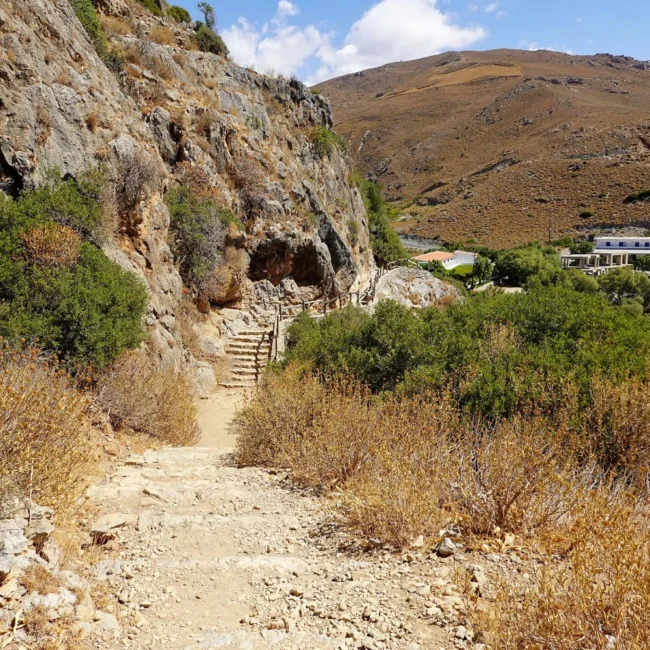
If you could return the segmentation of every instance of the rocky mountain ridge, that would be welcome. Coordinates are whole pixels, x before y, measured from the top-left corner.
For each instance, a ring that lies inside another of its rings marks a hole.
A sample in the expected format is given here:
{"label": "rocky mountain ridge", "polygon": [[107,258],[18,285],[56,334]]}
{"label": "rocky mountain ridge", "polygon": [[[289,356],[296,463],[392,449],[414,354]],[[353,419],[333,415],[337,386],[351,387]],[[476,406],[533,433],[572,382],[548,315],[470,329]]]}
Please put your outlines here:
{"label": "rocky mountain ridge", "polygon": [[[216,340],[227,335],[230,324],[242,316],[230,313],[232,307],[249,309],[260,294],[277,301],[342,292],[365,283],[373,267],[364,205],[357,189],[350,184],[348,163],[335,146],[320,153],[314,143],[314,133],[333,125],[329,104],[297,81],[272,78],[242,68],[217,55],[193,50],[189,30],[168,18],[155,18],[139,4],[115,1],[98,4],[110,45],[125,63],[116,75],[102,63],[68,0],[10,0],[0,7],[0,189],[9,196],[45,181],[50,169],[57,168],[64,178],[75,177],[91,167],[103,166],[110,179],[109,211],[113,205],[112,227],[101,247],[109,257],[145,280],[151,297],[147,321],[152,347],[164,362],[177,364],[189,357],[211,356],[224,348]],[[241,232],[229,233],[226,250],[237,254],[237,268],[230,274],[221,295],[208,301],[198,299],[199,311],[183,308],[192,293],[184,287],[170,249],[170,221],[164,193],[179,183],[190,185],[231,211],[244,226]],[[185,328],[187,338],[199,338],[192,355],[184,346],[180,315],[185,311],[195,315]]]}

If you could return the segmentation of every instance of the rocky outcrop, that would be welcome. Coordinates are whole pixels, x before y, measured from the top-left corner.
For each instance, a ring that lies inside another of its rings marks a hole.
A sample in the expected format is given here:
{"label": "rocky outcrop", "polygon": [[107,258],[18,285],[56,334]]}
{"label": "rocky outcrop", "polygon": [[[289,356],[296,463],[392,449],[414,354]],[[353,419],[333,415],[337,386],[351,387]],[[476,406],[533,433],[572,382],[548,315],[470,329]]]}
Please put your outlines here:
{"label": "rocky outcrop", "polygon": [[457,288],[433,276],[428,271],[405,268],[396,268],[384,274],[378,281],[376,291],[376,300],[392,299],[408,307],[424,308],[438,304],[447,305],[463,300],[463,296]]}
{"label": "rocky outcrop", "polygon": [[[211,308],[227,305],[255,311],[256,282],[280,286],[286,279],[311,295],[333,295],[367,283],[373,264],[364,206],[358,190],[349,183],[350,169],[343,154],[335,147],[320,154],[313,141],[314,134],[333,125],[329,104],[298,81],[268,77],[240,67],[216,55],[184,49],[189,37],[186,29],[117,0],[102,1],[97,7],[121,22],[109,44],[125,58],[124,72],[116,75],[101,62],[67,0],[2,3],[0,10],[0,190],[15,197],[23,188],[42,183],[49,169],[56,167],[66,177],[74,177],[94,165],[105,165],[116,189],[115,226],[102,247],[109,257],[144,278],[151,296],[148,321],[153,349],[166,363],[177,363],[186,358],[178,318],[184,288],[169,248],[169,215],[163,199],[168,188],[176,182],[188,183],[233,212],[244,225],[244,232],[231,245],[236,247],[246,271],[230,281]],[[174,45],[160,45],[149,40],[153,30],[164,31]]]}
{"label": "rocky outcrop", "polygon": [[[40,629],[24,625],[24,621],[32,613],[39,610],[46,612],[47,619],[53,626],[58,621],[66,620],[73,629],[75,634],[81,637],[94,633],[105,635],[109,629],[111,634],[119,633],[120,628],[114,616],[97,610],[89,594],[90,586],[87,580],[61,566],[62,550],[50,539],[55,528],[52,522],[53,514],[52,509],[33,504],[15,504],[13,508],[7,509],[8,504],[5,500],[0,517],[0,615],[0,629],[5,632],[14,629],[13,643],[31,647],[46,631],[45,626]],[[4,637],[5,643],[11,640]]]}

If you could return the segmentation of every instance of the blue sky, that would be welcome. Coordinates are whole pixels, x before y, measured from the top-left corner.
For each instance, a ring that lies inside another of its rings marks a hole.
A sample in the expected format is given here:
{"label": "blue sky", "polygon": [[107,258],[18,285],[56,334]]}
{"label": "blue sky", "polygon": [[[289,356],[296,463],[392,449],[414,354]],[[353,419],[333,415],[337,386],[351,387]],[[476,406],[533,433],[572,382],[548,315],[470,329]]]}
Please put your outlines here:
{"label": "blue sky", "polygon": [[[394,61],[418,58],[450,50],[492,49],[496,48],[551,49],[577,54],[592,54],[600,52],[629,55],[642,60],[650,60],[650,39],[648,35],[647,0],[434,0],[243,0],[230,2],[212,2],[218,16],[218,26],[236,62],[260,70],[296,76],[310,84],[344,74]],[[200,17],[195,0],[174,0],[191,11],[194,18]]]}

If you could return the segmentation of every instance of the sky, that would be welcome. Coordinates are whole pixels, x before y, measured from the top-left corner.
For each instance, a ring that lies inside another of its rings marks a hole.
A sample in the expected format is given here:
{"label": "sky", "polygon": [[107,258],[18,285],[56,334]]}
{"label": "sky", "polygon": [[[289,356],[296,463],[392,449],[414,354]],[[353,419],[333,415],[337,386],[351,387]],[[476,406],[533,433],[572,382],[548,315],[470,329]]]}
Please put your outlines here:
{"label": "sky", "polygon": [[[549,49],[574,54],[592,54],[604,52],[629,55],[641,60],[650,60],[650,39],[648,35],[647,0],[481,0],[305,0],[214,0],[213,5],[218,17],[218,28],[237,63],[264,72],[297,77],[310,85],[331,78],[396,61],[415,59],[451,50],[480,50],[500,48]],[[200,18],[196,0],[172,0],[188,9],[194,18]]]}

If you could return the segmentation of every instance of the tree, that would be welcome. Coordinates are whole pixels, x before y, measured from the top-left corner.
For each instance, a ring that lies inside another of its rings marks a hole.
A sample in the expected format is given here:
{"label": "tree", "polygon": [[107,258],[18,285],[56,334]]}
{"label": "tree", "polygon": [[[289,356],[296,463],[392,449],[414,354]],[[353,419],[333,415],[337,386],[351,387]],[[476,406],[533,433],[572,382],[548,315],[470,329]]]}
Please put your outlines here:
{"label": "tree", "polygon": [[624,304],[630,301],[635,301],[643,304],[644,310],[648,311],[650,307],[650,279],[643,273],[634,272],[630,267],[628,267],[612,270],[601,276],[598,280],[601,290],[605,292],[611,303],[618,305]]}
{"label": "tree", "polygon": [[472,276],[480,284],[486,281],[491,277],[493,269],[491,261],[487,258],[480,255],[477,255],[474,262]]}
{"label": "tree", "polygon": [[571,254],[585,254],[593,252],[594,248],[594,243],[590,241],[581,241],[575,243],[569,247]]}
{"label": "tree", "polygon": [[523,286],[535,276],[536,282],[542,286],[547,286],[559,283],[562,273],[557,252],[551,248],[544,249],[537,245],[530,245],[513,249],[502,254],[497,261],[494,268],[495,279],[514,285]]}
{"label": "tree", "polygon": [[205,24],[210,30],[214,31],[216,26],[216,15],[213,8],[209,3],[205,2],[201,2],[197,5],[204,17]]}
{"label": "tree", "polygon": [[634,261],[635,267],[644,271],[650,271],[650,255],[637,255]]}

